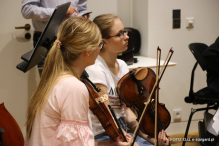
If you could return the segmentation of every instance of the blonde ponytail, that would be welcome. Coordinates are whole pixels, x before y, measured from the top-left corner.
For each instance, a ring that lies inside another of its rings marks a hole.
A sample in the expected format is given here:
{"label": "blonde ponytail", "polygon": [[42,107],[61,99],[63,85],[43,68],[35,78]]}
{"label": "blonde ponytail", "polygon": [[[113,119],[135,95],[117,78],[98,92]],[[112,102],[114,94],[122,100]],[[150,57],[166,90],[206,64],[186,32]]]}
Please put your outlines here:
{"label": "blonde ponytail", "polygon": [[79,75],[75,74],[73,69],[71,68],[70,63],[77,59],[80,54],[89,48],[91,50],[97,49],[97,47],[101,41],[101,34],[98,27],[94,23],[89,20],[85,19],[81,17],[71,17],[64,21],[60,27],[57,36],[57,40],[55,41],[46,58],[41,78],[38,86],[32,97],[28,107],[27,119],[26,124],[26,139],[29,139],[31,135],[34,120],[41,112],[45,104],[52,89],[53,88],[58,77],[62,75],[67,74],[73,75],[79,79]]}

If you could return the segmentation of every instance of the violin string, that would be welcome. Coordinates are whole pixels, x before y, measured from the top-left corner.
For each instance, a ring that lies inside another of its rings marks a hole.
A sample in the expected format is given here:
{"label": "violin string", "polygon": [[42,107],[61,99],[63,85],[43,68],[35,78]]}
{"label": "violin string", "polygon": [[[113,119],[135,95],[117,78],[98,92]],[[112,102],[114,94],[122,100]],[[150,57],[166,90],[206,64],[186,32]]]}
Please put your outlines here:
{"label": "violin string", "polygon": [[[150,112],[152,116],[152,118],[155,118],[155,112],[154,111],[155,111],[154,109],[156,108],[153,107],[154,104],[151,102],[151,104],[149,104]],[[162,122],[161,122],[160,117],[158,118],[158,125],[159,125],[159,129],[164,129],[162,128],[163,127]],[[139,102],[137,102],[138,105],[141,106],[141,104]],[[161,130],[159,130],[160,132]],[[160,116],[158,115],[158,116]]]}
{"label": "violin string", "polygon": [[[155,108],[153,103],[152,101],[150,105],[149,103],[149,109],[151,114],[154,119],[155,117]],[[158,124],[159,130],[160,132],[163,128],[163,125],[161,120],[160,119],[159,114],[158,117]],[[140,107],[141,104],[138,102],[137,103]]]}
{"label": "violin string", "polygon": [[[117,118],[118,117],[114,117],[110,111],[110,110],[107,105],[106,107],[111,115],[111,116],[115,121],[116,122],[114,122],[117,127],[118,128],[119,128],[119,124],[118,126],[119,123],[117,124],[116,120],[118,120],[113,118]],[[105,94],[107,94],[108,97],[108,94],[104,92],[99,88],[97,87],[99,90],[98,94],[101,93],[100,97],[101,96]],[[122,131],[120,132],[124,135]],[[103,104],[105,104],[104,102]],[[109,103],[109,105],[110,105],[110,104]],[[113,110],[113,109],[112,108],[112,110]]]}
{"label": "violin string", "polygon": [[[140,123],[146,110],[148,103],[149,102],[145,102],[145,106],[143,111],[140,117],[139,122]],[[138,123],[137,127],[136,127],[132,137],[131,142],[133,142],[133,137],[135,137],[136,133],[139,128],[139,124]],[[158,80],[157,79],[150,94],[148,100],[151,100],[151,96],[153,91],[154,91],[155,87],[157,84]],[[130,145],[129,146],[132,144],[130,142]]]}
{"label": "violin string", "polygon": [[[99,93],[102,93],[104,95],[105,93],[100,90],[87,78],[85,78],[84,82],[88,90],[89,94],[94,101],[95,102],[96,102],[99,108],[104,114],[108,121],[112,127],[114,129],[117,128],[117,130],[114,130],[115,131],[116,135],[117,133],[119,137],[122,137],[127,141],[121,129],[121,134],[118,130],[118,125],[117,127],[116,125],[116,121],[115,123],[113,119],[112,119],[113,117],[108,107],[108,105],[107,107],[103,101],[102,103],[99,99],[99,104],[95,99],[95,97],[93,93],[97,92],[95,93],[99,96],[97,97],[100,97]],[[110,114],[112,118],[111,118],[107,116],[108,114],[108,113]],[[105,113],[107,110],[109,112],[107,113]],[[106,132],[108,131],[109,134],[109,131],[104,128],[106,130]],[[114,136],[111,134],[111,136],[112,137]],[[116,127],[114,128],[114,124]],[[110,132],[111,133],[113,133],[111,131]],[[94,91],[94,92],[90,92],[93,91]],[[102,125],[102,122],[101,123]],[[122,133],[122,136],[121,135]]]}
{"label": "violin string", "polygon": [[[99,102],[100,102],[105,105],[105,107],[106,109],[103,111],[108,110],[108,112],[111,116],[113,121],[110,120],[112,119],[108,119],[113,126],[113,122],[116,127],[117,128],[119,129],[119,124],[118,126],[116,120],[118,119],[113,119],[117,117],[114,117],[110,110],[108,106],[106,106],[106,104],[103,102],[99,100]],[[107,94],[108,97],[108,94],[104,92],[99,88],[95,85],[95,87],[100,91],[96,91],[99,96],[100,97],[104,95],[105,94]],[[121,135],[119,133],[121,133],[123,138],[125,139],[123,140],[126,140],[125,136],[122,130],[120,132],[118,131],[118,135]]]}
{"label": "violin string", "polygon": [[[161,120],[160,119],[159,114],[158,117],[158,121],[160,124],[159,123],[160,127],[159,126],[160,130],[159,130],[160,132],[163,128],[164,130],[164,127]],[[166,133],[166,137],[169,137],[167,135]],[[150,108],[155,109],[153,107]],[[150,104],[150,106],[151,106],[151,105]]]}
{"label": "violin string", "polygon": [[[152,102],[149,106],[149,107],[151,110],[154,117],[155,119],[155,108],[153,103]],[[158,124],[160,129],[164,128],[163,127],[162,120],[161,122],[160,118],[158,114]],[[160,130],[159,129],[159,131],[160,131]]]}
{"label": "violin string", "polygon": [[[160,119],[159,114],[158,117],[158,122],[159,130],[160,132],[163,128],[163,125],[161,120]],[[154,115],[153,115],[155,119],[155,108],[153,103],[150,103],[152,104],[148,107],[150,107],[152,112]]]}

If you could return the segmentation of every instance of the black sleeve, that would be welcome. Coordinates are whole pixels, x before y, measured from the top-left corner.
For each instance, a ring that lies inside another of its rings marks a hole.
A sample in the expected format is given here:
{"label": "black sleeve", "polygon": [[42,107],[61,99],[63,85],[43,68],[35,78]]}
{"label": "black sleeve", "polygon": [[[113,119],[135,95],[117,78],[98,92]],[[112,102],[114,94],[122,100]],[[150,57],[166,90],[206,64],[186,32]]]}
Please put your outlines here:
{"label": "black sleeve", "polygon": [[203,52],[203,56],[206,60],[211,70],[213,70],[218,76],[219,78],[219,37],[218,37],[215,42],[211,45]]}

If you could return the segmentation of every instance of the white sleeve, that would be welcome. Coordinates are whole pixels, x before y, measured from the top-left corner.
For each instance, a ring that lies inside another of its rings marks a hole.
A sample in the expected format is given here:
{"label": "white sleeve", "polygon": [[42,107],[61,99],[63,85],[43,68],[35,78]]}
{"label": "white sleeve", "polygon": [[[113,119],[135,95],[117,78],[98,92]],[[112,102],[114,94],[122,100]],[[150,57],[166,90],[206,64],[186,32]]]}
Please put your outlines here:
{"label": "white sleeve", "polygon": [[34,0],[30,1],[24,0],[22,2],[22,8],[21,12],[24,18],[28,19],[32,19],[42,21],[49,21],[50,18],[54,10],[54,8],[48,8],[40,7],[40,0]]}
{"label": "white sleeve", "polygon": [[89,78],[91,81],[92,82],[95,84],[97,84],[97,83],[105,85],[107,88],[107,75],[105,71],[103,71],[105,70],[96,65],[91,65],[93,66],[90,66],[86,68],[86,72],[88,73],[89,77]]}

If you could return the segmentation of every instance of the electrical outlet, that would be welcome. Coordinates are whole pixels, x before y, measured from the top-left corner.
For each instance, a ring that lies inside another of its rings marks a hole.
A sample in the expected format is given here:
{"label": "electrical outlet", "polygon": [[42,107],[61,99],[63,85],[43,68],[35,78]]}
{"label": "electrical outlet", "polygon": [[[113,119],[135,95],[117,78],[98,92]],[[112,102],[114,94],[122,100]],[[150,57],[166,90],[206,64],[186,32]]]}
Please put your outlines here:
{"label": "electrical outlet", "polygon": [[190,29],[194,27],[194,17],[189,17],[191,18],[186,18],[186,28],[190,28]]}
{"label": "electrical outlet", "polygon": [[182,115],[181,110],[182,109],[174,109],[173,112],[173,119],[178,121],[181,120],[181,115],[182,117],[181,113]]}

